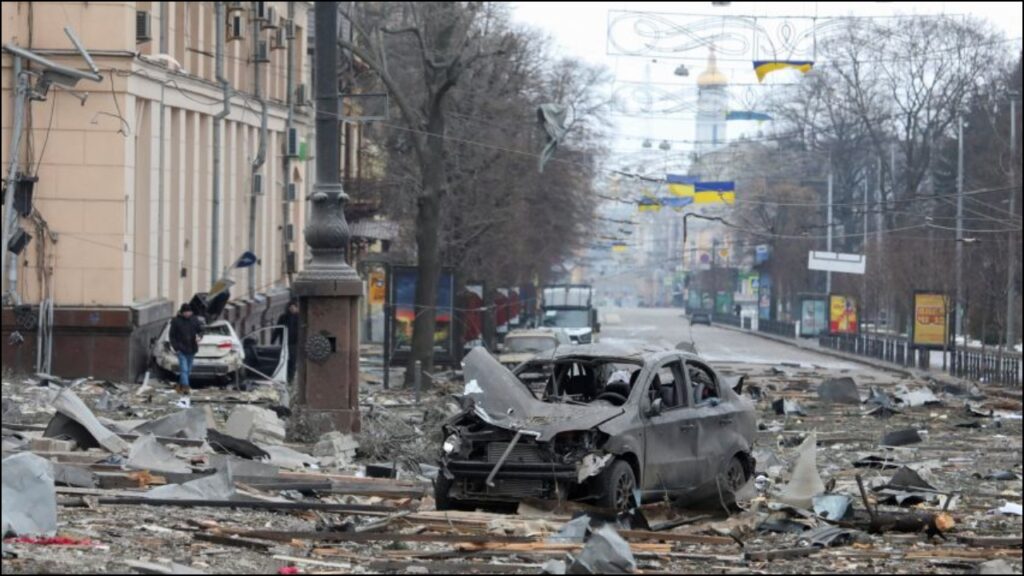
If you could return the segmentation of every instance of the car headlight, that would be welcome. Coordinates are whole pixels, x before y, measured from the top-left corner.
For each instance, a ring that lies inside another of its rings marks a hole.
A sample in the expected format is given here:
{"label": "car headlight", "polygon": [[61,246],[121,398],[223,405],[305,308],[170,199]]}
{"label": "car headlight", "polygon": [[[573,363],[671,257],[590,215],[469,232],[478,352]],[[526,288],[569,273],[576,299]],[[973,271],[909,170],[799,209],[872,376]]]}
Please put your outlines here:
{"label": "car headlight", "polygon": [[452,434],[445,440],[442,446],[443,452],[447,455],[458,452],[461,446],[461,442],[460,438],[456,434]]}

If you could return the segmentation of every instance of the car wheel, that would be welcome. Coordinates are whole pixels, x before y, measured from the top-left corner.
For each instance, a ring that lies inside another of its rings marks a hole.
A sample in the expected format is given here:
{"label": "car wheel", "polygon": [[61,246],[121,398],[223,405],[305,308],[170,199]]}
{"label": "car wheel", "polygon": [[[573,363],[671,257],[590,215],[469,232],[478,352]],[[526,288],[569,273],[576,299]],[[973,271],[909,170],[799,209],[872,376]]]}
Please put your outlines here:
{"label": "car wheel", "polygon": [[740,490],[747,482],[747,478],[745,466],[739,456],[734,456],[731,460],[725,471],[725,485],[728,490],[734,494]]}
{"label": "car wheel", "polygon": [[617,460],[601,474],[599,487],[601,491],[601,495],[598,501],[598,507],[615,510],[621,512],[627,511],[633,507],[634,492],[636,488],[636,480],[632,469],[628,463],[622,460]]}

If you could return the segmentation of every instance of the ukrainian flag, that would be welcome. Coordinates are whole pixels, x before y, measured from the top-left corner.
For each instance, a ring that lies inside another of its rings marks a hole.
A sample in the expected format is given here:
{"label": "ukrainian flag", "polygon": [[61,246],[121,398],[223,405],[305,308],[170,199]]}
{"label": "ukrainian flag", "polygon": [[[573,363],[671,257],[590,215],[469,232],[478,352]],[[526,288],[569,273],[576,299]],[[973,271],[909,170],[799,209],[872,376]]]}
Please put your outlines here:
{"label": "ukrainian flag", "polygon": [[811,70],[813,66],[813,61],[766,60],[760,61],[753,61],[753,66],[759,82],[763,82],[764,77],[768,74],[775,71],[786,69],[795,69],[805,74]]}
{"label": "ukrainian flag", "polygon": [[695,199],[694,195],[687,196],[669,196],[660,198],[660,202],[662,206],[678,209],[688,206],[694,203]]}
{"label": "ukrainian flag", "polygon": [[735,203],[735,183],[731,181],[723,181],[721,182],[697,182],[695,185],[695,191],[694,204],[712,204],[725,203],[730,205]]}
{"label": "ukrainian flag", "polygon": [[695,193],[695,188],[696,178],[673,174],[667,174],[666,179],[668,184],[669,192],[673,195],[679,197],[693,197]]}
{"label": "ukrainian flag", "polygon": [[659,200],[655,198],[651,197],[645,197],[638,202],[638,212],[658,212],[661,208],[661,204]]}
{"label": "ukrainian flag", "polygon": [[627,251],[627,245],[623,242],[614,242],[611,246],[612,252],[618,253],[622,253]]}

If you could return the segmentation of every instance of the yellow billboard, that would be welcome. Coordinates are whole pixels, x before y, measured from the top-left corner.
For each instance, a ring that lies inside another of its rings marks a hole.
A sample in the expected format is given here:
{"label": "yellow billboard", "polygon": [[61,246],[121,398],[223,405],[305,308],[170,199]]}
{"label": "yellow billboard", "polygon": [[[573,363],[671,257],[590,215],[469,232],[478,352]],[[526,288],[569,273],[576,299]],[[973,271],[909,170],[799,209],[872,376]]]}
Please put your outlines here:
{"label": "yellow billboard", "polygon": [[948,323],[947,298],[943,293],[917,292],[914,296],[914,316],[912,336],[912,344],[917,347],[925,347],[942,348],[946,343],[948,336]]}
{"label": "yellow billboard", "polygon": [[853,298],[840,295],[831,295],[829,299],[829,334],[856,334],[858,331],[858,323],[856,302]]}

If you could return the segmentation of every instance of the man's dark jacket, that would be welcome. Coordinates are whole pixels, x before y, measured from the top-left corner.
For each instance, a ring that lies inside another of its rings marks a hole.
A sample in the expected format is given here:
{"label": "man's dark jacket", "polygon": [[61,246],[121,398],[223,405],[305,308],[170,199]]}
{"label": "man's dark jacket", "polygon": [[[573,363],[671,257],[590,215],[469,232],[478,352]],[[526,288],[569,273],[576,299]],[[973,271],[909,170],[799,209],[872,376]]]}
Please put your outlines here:
{"label": "man's dark jacket", "polygon": [[[288,347],[294,349],[298,341],[300,314],[293,314],[286,312],[278,318],[277,326],[286,327],[288,332]],[[280,333],[274,333],[273,340],[275,343],[280,341]]]}
{"label": "man's dark jacket", "polygon": [[196,317],[186,318],[180,314],[173,319],[172,318],[169,338],[171,346],[176,352],[194,355],[198,352],[198,346],[197,339],[201,332],[201,325]]}

